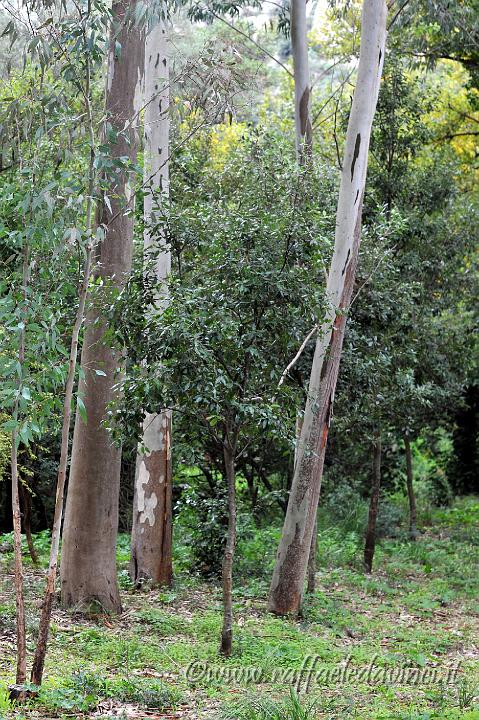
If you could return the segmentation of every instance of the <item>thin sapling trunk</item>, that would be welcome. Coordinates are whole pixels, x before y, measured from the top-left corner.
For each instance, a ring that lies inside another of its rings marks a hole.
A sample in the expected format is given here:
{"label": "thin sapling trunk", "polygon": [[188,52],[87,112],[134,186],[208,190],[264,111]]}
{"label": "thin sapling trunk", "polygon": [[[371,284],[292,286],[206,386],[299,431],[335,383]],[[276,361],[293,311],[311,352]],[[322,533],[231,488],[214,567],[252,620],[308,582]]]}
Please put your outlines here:
{"label": "thin sapling trunk", "polygon": [[31,490],[25,482],[20,482],[19,485],[21,503],[23,511],[23,527],[31,560],[36,566],[38,563],[38,556],[34,545],[31,528]]}
{"label": "thin sapling trunk", "polygon": [[36,646],[31,675],[31,682],[36,685],[41,685],[43,674],[55,592],[65,489],[69,452],[69,442],[71,415],[80,332],[84,319],[86,301],[91,272],[94,239],[93,234],[93,227],[95,180],[95,144],[93,118],[90,97],[90,66],[87,59],[87,71],[85,93],[84,92],[90,147],[86,209],[86,231],[87,241],[82,281],[80,286],[78,307],[72,331],[69,359],[64,395],[60,459],[58,468],[57,483],[48,572]]}
{"label": "thin sapling trunk", "polygon": [[412,450],[409,435],[406,433],[404,440],[406,459],[406,478],[408,498],[409,508],[409,538],[414,542],[417,538],[417,518],[416,501],[413,480],[413,473]]}
{"label": "thin sapling trunk", "polygon": [[381,462],[382,446],[381,439],[378,435],[373,442],[372,483],[367,527],[364,552],[364,565],[367,573],[371,573],[372,569],[376,540],[376,530],[378,510],[381,479]]}
{"label": "thin sapling trunk", "polygon": [[230,657],[232,650],[233,628],[232,593],[234,555],[236,542],[236,500],[235,477],[235,444],[231,445],[229,440],[225,438],[224,447],[224,460],[227,479],[228,497],[228,529],[223,561],[222,575],[223,593],[223,625],[221,637],[220,653],[226,657]]}
{"label": "thin sapling trunk", "polygon": [[[18,434],[19,408],[19,398],[21,394],[23,384],[22,379],[25,357],[25,331],[26,321],[24,320],[21,325],[19,337],[18,362],[21,374],[13,412],[13,427],[11,439],[11,487],[14,542],[14,576],[16,607],[16,629],[17,651],[16,684],[23,684],[26,679],[26,637],[23,569],[21,539],[21,518],[19,493],[18,454],[19,438]],[[22,278],[23,312],[26,313],[26,308],[29,278],[29,246],[25,243],[23,251],[23,263]]]}

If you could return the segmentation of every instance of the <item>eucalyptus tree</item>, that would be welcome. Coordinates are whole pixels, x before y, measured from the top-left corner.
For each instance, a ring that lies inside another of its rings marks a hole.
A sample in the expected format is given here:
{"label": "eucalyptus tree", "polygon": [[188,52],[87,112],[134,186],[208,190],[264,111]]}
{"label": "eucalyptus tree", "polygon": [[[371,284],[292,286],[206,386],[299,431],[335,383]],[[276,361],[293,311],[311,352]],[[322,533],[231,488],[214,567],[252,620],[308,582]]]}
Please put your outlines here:
{"label": "eucalyptus tree", "polygon": [[[169,43],[165,18],[157,18],[147,35],[145,53],[144,135],[144,248],[146,273],[152,273],[159,284],[152,302],[160,312],[166,310],[168,299],[168,278],[171,267],[171,253],[165,243],[161,205],[168,197],[169,173],[169,87]],[[137,584],[147,581],[162,585],[170,585],[172,581],[172,473],[171,447],[172,418],[170,409],[157,413],[147,413],[143,420],[143,435],[138,451],[134,493],[130,572],[132,580]]]}
{"label": "eucalyptus tree", "polygon": [[300,609],[319,496],[327,440],[346,322],[346,315],[352,295],[360,244],[362,205],[366,179],[370,135],[378,96],[385,50],[387,10],[386,3],[381,0],[365,0],[363,5],[360,56],[356,86],[349,119],[338,203],[334,252],[328,277],[327,292],[329,303],[327,320],[320,327],[314,355],[307,400],[298,448],[298,453],[288,507],[270,589],[269,609],[276,614],[297,613]]}
{"label": "eucalyptus tree", "polygon": [[[336,423],[334,437],[336,471],[342,476],[371,487],[369,520],[366,534],[365,566],[371,572],[374,552],[379,491],[383,474],[396,488],[405,481],[409,504],[408,535],[413,540],[417,534],[412,457],[413,442],[439,427],[448,433],[467,377],[470,360],[470,316],[457,308],[465,306],[473,279],[466,270],[475,242],[475,212],[473,206],[465,202],[458,182],[462,169],[447,146],[436,144],[437,126],[427,120],[436,107],[442,108],[441,97],[433,92],[424,92],[424,87],[435,86],[435,79],[409,74],[405,60],[390,52],[384,73],[371,144],[367,209],[367,229],[357,281],[358,289],[351,309],[336,397]],[[400,448],[393,471],[389,460],[382,472],[379,460],[378,440],[390,458],[392,445]]]}
{"label": "eucalyptus tree", "polygon": [[109,338],[102,308],[124,286],[131,268],[134,224],[134,189],[137,172],[136,166],[139,143],[137,124],[140,110],[144,69],[144,36],[141,23],[141,6],[134,0],[117,0],[113,5],[108,61],[106,99],[105,141],[110,142],[111,152],[99,169],[104,174],[103,201],[97,212],[98,226],[104,230],[104,235],[95,252],[93,273],[95,291],[90,294],[81,361],[82,374],[79,387],[81,400],[76,413],[68,494],[66,505],[61,570],[62,603],[66,606],[98,606],[109,611],[119,611],[121,607],[116,571],[116,548],[121,451],[103,425],[107,415],[107,407],[114,397],[117,374],[122,365],[123,352]]}

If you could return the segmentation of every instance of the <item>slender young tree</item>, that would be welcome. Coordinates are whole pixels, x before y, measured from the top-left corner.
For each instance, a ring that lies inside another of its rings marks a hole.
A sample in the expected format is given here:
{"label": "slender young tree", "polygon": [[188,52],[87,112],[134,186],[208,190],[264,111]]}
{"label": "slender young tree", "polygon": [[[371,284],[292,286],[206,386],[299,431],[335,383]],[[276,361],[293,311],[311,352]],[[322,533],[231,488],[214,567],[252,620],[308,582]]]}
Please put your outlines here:
{"label": "slender young tree", "polygon": [[98,214],[98,226],[104,229],[104,237],[95,252],[94,276],[101,291],[93,297],[88,313],[81,361],[82,375],[78,394],[83,400],[85,412],[77,408],[73,440],[71,469],[65,515],[61,570],[62,602],[64,606],[86,606],[94,604],[108,611],[121,611],[121,606],[116,573],[116,549],[121,451],[102,424],[107,412],[107,406],[114,396],[116,375],[123,362],[122,352],[111,345],[105,336],[106,328],[102,315],[102,304],[110,295],[123,287],[131,268],[134,219],[132,211],[132,197],[138,148],[137,120],[141,102],[144,67],[144,39],[142,29],[134,23],[136,0],[115,0],[112,10],[113,20],[109,53],[106,98],[107,137],[111,140],[111,159],[116,169],[115,178],[109,178],[108,197]]}
{"label": "slender young tree", "polygon": [[410,440],[409,433],[404,434],[404,441],[406,460],[406,482],[409,507],[409,538],[414,542],[417,538],[417,519],[416,500],[413,479],[413,467],[411,443]]}
{"label": "slender young tree", "polygon": [[[88,170],[86,209],[86,232],[87,244],[85,250],[85,259],[81,284],[79,290],[79,301],[71,337],[69,361],[64,394],[61,443],[50,551],[49,564],[38,634],[31,674],[31,682],[35,685],[41,685],[42,681],[56,585],[61,530],[69,450],[71,415],[80,332],[84,319],[86,301],[91,272],[94,239],[93,232],[93,218],[95,183],[95,142],[91,96],[91,69],[88,57],[86,63],[86,79],[84,95],[90,146],[90,154]],[[87,37],[85,32],[84,37],[86,43]]]}
{"label": "slender young tree", "polygon": [[38,556],[34,545],[31,528],[31,492],[30,488],[26,482],[22,481],[19,484],[19,490],[21,506],[23,510],[23,527],[25,534],[30,557],[34,565],[38,565]]}
{"label": "slender young tree", "polygon": [[366,179],[370,135],[378,96],[385,51],[387,6],[384,0],[363,0],[360,56],[356,88],[349,118],[338,202],[334,251],[327,282],[327,294],[329,301],[328,315],[319,332],[314,355],[308,394],[291,491],[270,590],[269,609],[276,614],[298,613],[301,605],[312,537],[320,491],[324,460],[346,322],[346,315],[352,295],[360,244],[362,205]]}
{"label": "slender young tree", "polygon": [[372,474],[371,491],[368,518],[368,522],[365,539],[364,558],[364,565],[367,573],[372,573],[372,568],[376,542],[376,529],[379,503],[379,499],[381,480],[381,469],[382,447],[381,437],[378,435],[374,438],[373,445],[373,451]]}
{"label": "slender young tree", "polygon": [[[21,539],[21,518],[19,492],[18,456],[19,437],[18,433],[19,403],[23,388],[22,378],[20,375],[13,412],[13,419],[14,423],[11,439],[11,485],[14,549],[14,576],[16,607],[16,629],[17,651],[16,683],[21,684],[25,682],[26,676],[26,634],[23,569]],[[23,250],[22,295],[23,314],[26,312],[30,272],[29,261],[29,247],[25,241]],[[25,320],[20,324],[18,355],[18,364],[22,373],[25,357]]]}
{"label": "slender young tree", "polygon": [[[159,413],[146,413],[143,423],[143,437],[137,455],[134,495],[130,574],[133,581],[137,584],[147,581],[157,585],[172,585],[172,482],[171,459],[171,411],[166,410]],[[160,246],[164,240],[159,213],[162,201],[168,196],[169,178],[169,51],[167,31],[164,20],[160,19],[149,32],[146,39],[145,60],[144,171],[145,192],[144,199],[144,249],[146,264],[146,273],[154,273],[153,281],[160,284],[160,290],[154,300],[156,306],[155,310],[160,312],[166,307],[168,300],[167,280],[171,267],[171,257],[169,249]]]}
{"label": "slender young tree", "polygon": [[235,463],[237,444],[237,430],[226,432],[224,440],[224,461],[228,492],[228,526],[222,566],[223,606],[223,624],[221,636],[220,653],[226,657],[230,656],[232,651],[233,631],[233,608],[232,604],[233,570],[236,541],[236,521],[237,517],[236,498],[236,476]]}

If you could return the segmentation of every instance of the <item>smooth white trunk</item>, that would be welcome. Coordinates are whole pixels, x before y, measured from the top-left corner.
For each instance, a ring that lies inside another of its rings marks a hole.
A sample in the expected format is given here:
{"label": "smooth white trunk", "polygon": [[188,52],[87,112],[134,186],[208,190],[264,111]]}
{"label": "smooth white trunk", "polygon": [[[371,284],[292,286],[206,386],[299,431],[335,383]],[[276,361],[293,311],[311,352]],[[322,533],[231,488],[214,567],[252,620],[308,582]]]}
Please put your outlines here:
{"label": "smooth white trunk", "polygon": [[302,164],[312,153],[311,96],[308,51],[307,28],[306,0],[291,0],[290,12],[291,16],[291,37],[293,61],[295,100],[295,114],[296,148],[298,160]]}
{"label": "smooth white trunk", "polygon": [[[135,582],[150,580],[155,583],[169,584],[172,578],[171,561],[171,411],[165,411],[158,413],[147,413],[143,425],[143,436],[137,456],[133,515],[131,575]],[[145,185],[144,208],[145,229],[144,236],[145,272],[154,275],[160,282],[160,288],[155,299],[156,311],[162,311],[168,304],[168,278],[171,267],[171,256],[168,248],[161,247],[162,239],[160,213],[162,202],[168,197],[169,183],[168,165],[169,145],[169,52],[167,30],[164,22],[160,21],[152,28],[147,37],[145,52],[144,181]]]}
{"label": "smooth white trunk", "polygon": [[297,458],[289,502],[270,590],[269,609],[275,613],[282,614],[299,612],[303,593],[309,553],[319,497],[326,444],[331,417],[345,325],[345,314],[349,307],[359,249],[362,203],[366,179],[370,135],[377,102],[385,51],[387,8],[385,0],[365,0],[363,5],[360,56],[356,86],[348,125],[337,211],[334,252],[328,276],[327,289],[328,305],[327,316],[318,335],[311,372],[308,395],[297,453]]}

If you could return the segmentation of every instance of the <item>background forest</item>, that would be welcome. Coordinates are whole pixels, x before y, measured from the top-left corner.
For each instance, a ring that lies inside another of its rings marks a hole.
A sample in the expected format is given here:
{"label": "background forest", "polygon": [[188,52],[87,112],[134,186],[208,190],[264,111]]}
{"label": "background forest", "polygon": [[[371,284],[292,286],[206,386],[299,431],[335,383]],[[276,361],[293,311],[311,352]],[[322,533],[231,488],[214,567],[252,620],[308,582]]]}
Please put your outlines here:
{"label": "background forest", "polygon": [[0,718],[218,718],[234,720],[392,719],[397,720],[479,720],[479,373],[478,366],[479,112],[479,5],[477,0],[335,1],[271,0],[168,3],[155,0],[0,0]]}

